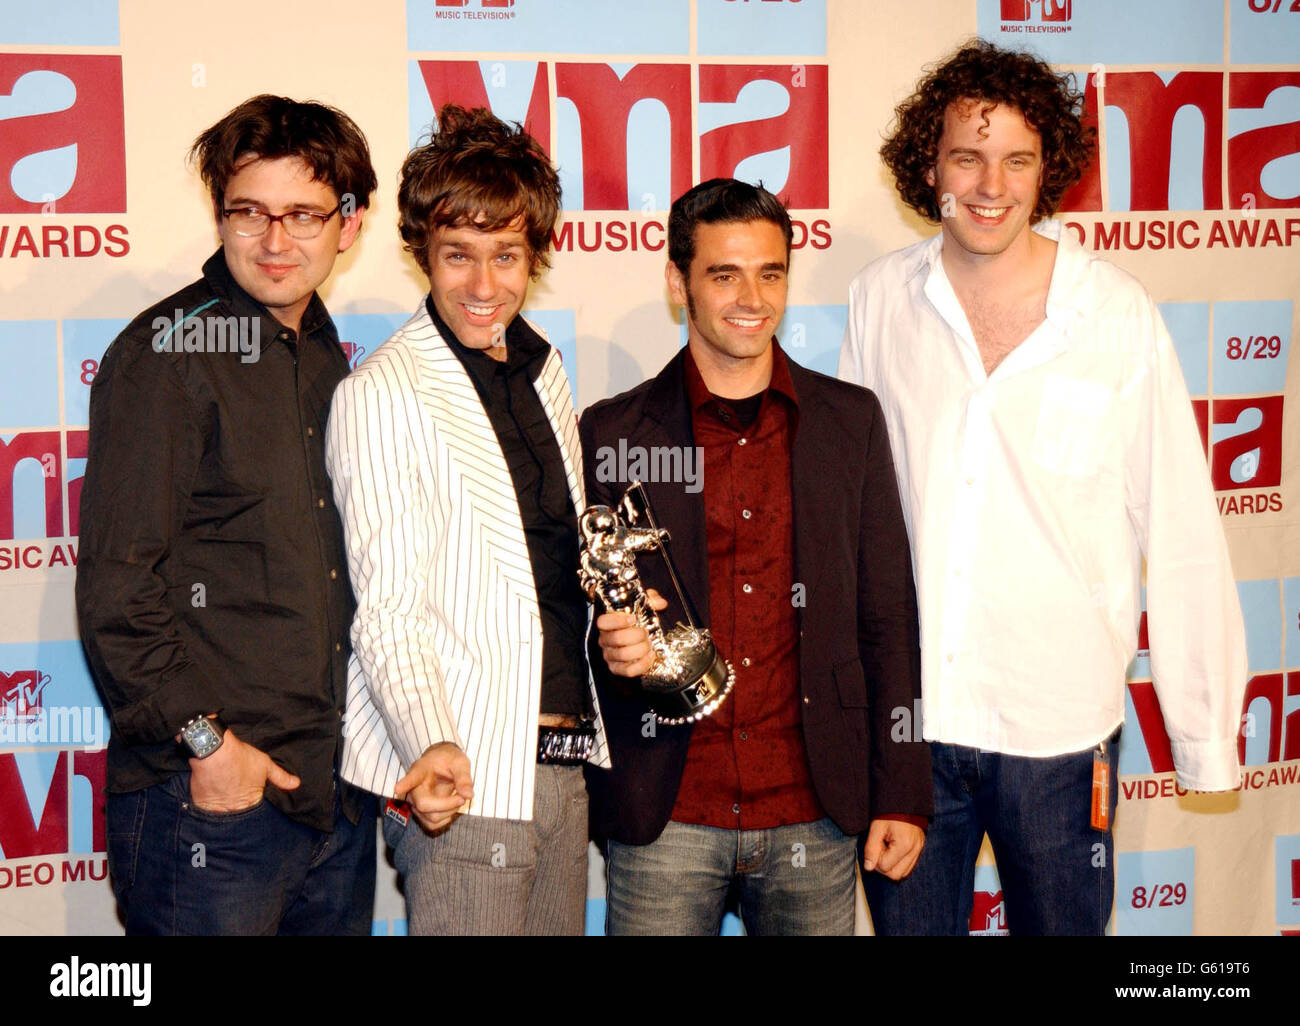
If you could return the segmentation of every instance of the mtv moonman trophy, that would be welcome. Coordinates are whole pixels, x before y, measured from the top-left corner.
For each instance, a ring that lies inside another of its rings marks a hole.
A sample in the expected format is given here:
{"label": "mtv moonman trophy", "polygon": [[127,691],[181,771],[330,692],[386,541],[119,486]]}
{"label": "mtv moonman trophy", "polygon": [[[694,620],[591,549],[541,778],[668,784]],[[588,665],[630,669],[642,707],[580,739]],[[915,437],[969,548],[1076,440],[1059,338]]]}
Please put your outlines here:
{"label": "mtv moonman trophy", "polygon": [[[631,613],[648,634],[656,660],[640,680],[659,724],[679,725],[700,720],[720,707],[735,682],[734,668],[718,651],[707,630],[695,625],[681,590],[674,566],[664,545],[670,534],[657,525],[640,481],[634,481],[619,504],[622,515],[605,505],[588,507],[579,519],[581,543],[579,578],[593,602],[598,596],[607,611]],[[655,611],[650,608],[634,561],[636,551],[659,550],[690,625],[679,623],[666,634]],[[649,526],[637,526],[643,519]]]}

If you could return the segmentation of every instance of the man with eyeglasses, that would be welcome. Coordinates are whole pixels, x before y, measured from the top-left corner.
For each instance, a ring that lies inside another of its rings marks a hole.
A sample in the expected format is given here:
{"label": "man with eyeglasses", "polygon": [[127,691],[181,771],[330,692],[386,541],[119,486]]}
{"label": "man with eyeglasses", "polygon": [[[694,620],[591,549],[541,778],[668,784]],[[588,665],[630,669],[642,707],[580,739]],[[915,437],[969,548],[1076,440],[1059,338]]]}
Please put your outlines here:
{"label": "man with eyeglasses", "polygon": [[83,488],[77,603],[82,641],[112,718],[106,778],[108,866],[127,932],[133,934],[369,934],[374,912],[375,800],[337,776],[353,599],[348,582],[341,527],[325,469],[323,444],[330,399],[349,366],[317,288],[356,239],[375,179],[365,138],[348,116],[328,106],[262,94],[238,106],[198,138],[190,152],[211,195],[221,248],[204,264],[202,278],[139,315],[108,348],[91,391],[89,453]]}

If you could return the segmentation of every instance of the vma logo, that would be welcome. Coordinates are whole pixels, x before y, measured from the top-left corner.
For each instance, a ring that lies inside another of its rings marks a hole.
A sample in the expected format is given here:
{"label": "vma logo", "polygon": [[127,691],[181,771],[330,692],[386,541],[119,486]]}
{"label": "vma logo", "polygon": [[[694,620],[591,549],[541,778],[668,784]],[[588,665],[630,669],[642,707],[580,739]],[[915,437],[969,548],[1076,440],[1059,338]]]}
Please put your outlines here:
{"label": "vma logo", "polygon": [[1072,14],[1072,0],[1001,0],[1001,19],[1005,22],[1027,22],[1034,21],[1048,23],[1062,23],[1070,21]]}
{"label": "vma logo", "polygon": [[120,213],[126,211],[126,182],[122,58],[116,55],[0,54],[0,213]]}
{"label": "vma logo", "polygon": [[[80,497],[83,477],[66,480],[61,448],[66,443],[68,460],[77,460],[82,468],[88,451],[88,430],[80,429],[19,432],[7,439],[0,435],[0,540],[15,539],[15,512],[19,509],[36,511],[37,518],[43,520],[44,538],[74,537],[79,534]],[[23,537],[32,536],[31,532],[23,531]],[[67,513],[67,527],[65,531],[65,509]]]}
{"label": "vma logo", "polygon": [[1300,115],[1295,98],[1300,86],[1300,70],[1246,72],[1184,71],[1172,74],[1149,71],[1112,72],[1096,63],[1084,89],[1089,122],[1096,128],[1098,111],[1105,110],[1105,142],[1081,181],[1064,196],[1062,211],[1102,211],[1102,174],[1106,174],[1109,211],[1142,211],[1295,208],[1295,176],[1286,169],[1300,152]]}
{"label": "vma logo", "polygon": [[[760,178],[795,209],[826,209],[829,205],[828,142],[828,70],[826,64],[736,64],[646,63],[623,67],[605,63],[533,62],[414,61],[411,67],[411,143],[415,146],[425,134],[437,108],[450,101],[465,106],[488,106],[504,119],[521,122],[559,165],[567,210],[661,212],[696,180],[733,176],[752,181]],[[699,143],[699,169],[693,169],[692,149]],[[692,106],[692,82],[698,87],[698,110]]]}
{"label": "vma logo", "polygon": [[34,723],[41,718],[41,695],[52,679],[50,675],[36,670],[26,670],[12,673],[0,672],[0,720],[12,725]]}

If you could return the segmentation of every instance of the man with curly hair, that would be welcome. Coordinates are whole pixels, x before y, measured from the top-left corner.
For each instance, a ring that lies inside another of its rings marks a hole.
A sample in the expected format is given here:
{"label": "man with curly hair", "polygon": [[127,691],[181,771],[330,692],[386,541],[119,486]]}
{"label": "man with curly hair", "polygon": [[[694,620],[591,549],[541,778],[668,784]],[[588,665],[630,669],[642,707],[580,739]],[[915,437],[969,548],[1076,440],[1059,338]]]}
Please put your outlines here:
{"label": "man with curly hair", "polygon": [[1154,680],[1182,785],[1197,790],[1230,790],[1239,784],[1236,735],[1246,676],[1244,633],[1233,575],[1193,414],[1172,343],[1151,297],[1132,276],[1088,254],[1050,217],[1091,156],[1092,134],[1071,81],[1034,57],[976,40],[933,70],[897,111],[897,125],[881,151],[905,203],[942,228],[937,236],[870,263],[853,281],[840,376],[875,390],[885,411],[916,569],[922,633],[923,735],[931,744],[936,809],[923,853],[911,877],[897,883],[873,874],[865,881],[875,929],[881,934],[968,933],[976,855],[987,832],[995,857],[1012,934],[1103,934],[1114,893],[1112,821],[1117,795],[1115,748],[1123,720],[1125,670],[1137,649],[1143,557]]}
{"label": "man with curly hair", "polygon": [[342,771],[346,779],[389,800],[383,826],[404,881],[411,934],[581,934],[586,916],[587,796],[581,767],[586,760],[609,765],[584,651],[589,609],[578,580],[577,512],[585,508],[576,416],[559,354],[520,314],[530,282],[545,266],[560,202],[559,177],[538,144],[521,128],[506,125],[487,111],[446,105],[429,143],[410,152],[402,169],[398,208],[403,241],[429,278],[430,290],[411,319],[341,385],[335,395],[326,437],[326,458],[343,521],[348,563],[358,603],[351,635],[357,659],[349,684]]}

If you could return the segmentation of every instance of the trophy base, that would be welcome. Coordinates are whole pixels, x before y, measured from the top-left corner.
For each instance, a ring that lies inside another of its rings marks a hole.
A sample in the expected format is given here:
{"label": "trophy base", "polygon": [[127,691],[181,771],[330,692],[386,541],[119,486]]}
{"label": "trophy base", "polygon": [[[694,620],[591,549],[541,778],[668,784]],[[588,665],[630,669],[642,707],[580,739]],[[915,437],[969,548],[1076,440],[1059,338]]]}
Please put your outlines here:
{"label": "trophy base", "polygon": [[710,640],[708,645],[712,658],[707,668],[694,682],[672,692],[649,692],[651,707],[659,724],[674,726],[697,722],[715,711],[723,702],[733,687],[735,680],[734,669],[728,660],[724,659]]}

